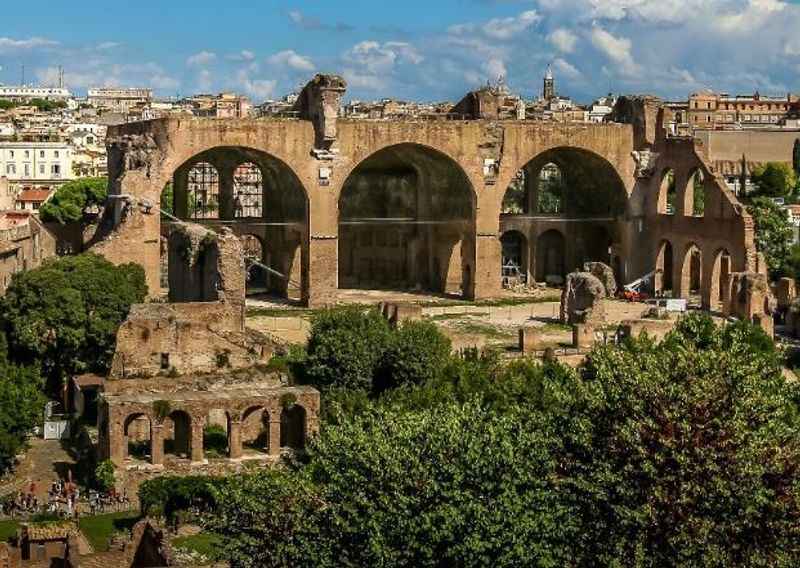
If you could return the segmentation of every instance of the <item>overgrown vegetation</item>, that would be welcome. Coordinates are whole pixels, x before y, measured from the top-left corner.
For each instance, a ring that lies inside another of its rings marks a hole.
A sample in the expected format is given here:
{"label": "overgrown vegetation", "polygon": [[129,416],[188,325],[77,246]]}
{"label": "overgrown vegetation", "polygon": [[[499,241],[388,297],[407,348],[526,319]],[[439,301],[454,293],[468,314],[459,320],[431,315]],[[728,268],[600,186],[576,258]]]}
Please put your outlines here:
{"label": "overgrown vegetation", "polygon": [[131,305],[143,301],[147,291],[143,269],[138,264],[114,265],[98,255],[84,254],[77,256],[54,259],[33,270],[15,274],[5,296],[0,303],[0,325],[7,338],[10,362],[40,368],[48,383],[48,392],[54,395],[60,394],[63,381],[70,376],[88,372],[104,373],[108,370],[114,350],[117,329],[128,313]]}
{"label": "overgrown vegetation", "polygon": [[[174,519],[177,510],[205,511],[205,530],[220,535],[222,555],[234,567],[267,566],[794,566],[799,561],[800,497],[796,473],[800,463],[800,386],[783,378],[781,354],[762,331],[743,322],[718,329],[708,316],[688,315],[661,344],[645,338],[595,349],[580,370],[524,359],[505,364],[494,354],[472,350],[441,359],[433,329],[417,328],[405,339],[380,327],[371,314],[335,313],[314,324],[318,343],[330,348],[366,329],[370,338],[410,343],[397,353],[409,354],[408,378],[372,387],[384,355],[368,354],[375,367],[357,369],[347,357],[315,357],[318,377],[357,376],[346,383],[326,382],[322,431],[311,443],[306,458],[278,470],[261,470],[228,478],[159,478],[142,485],[143,512],[166,504]],[[333,329],[330,318],[341,318],[346,331]],[[347,354],[363,352],[362,344]]]}
{"label": "overgrown vegetation", "polygon": [[50,200],[42,205],[40,209],[40,216],[43,222],[57,222],[61,224],[76,223],[85,221],[89,210],[93,208],[100,208],[104,206],[107,198],[107,178],[82,178],[65,183],[59,188]]}

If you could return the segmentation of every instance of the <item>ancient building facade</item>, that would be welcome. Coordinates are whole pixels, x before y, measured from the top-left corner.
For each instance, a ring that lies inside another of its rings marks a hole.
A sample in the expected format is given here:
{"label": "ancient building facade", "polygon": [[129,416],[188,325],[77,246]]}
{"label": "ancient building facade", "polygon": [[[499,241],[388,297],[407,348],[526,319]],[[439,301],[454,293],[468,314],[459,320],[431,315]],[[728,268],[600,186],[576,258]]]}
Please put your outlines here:
{"label": "ancient building facade", "polygon": [[[97,414],[99,458],[109,459],[124,471],[143,471],[154,475],[162,471],[187,472],[209,465],[209,457],[222,467],[246,459],[275,460],[284,449],[300,450],[318,427],[319,393],[309,386],[293,386],[287,378],[269,367],[268,362],[283,346],[271,337],[245,328],[245,255],[242,242],[227,226],[213,228],[197,224],[175,223],[170,226],[167,249],[171,283],[169,301],[134,305],[119,329],[109,377],[81,376],[72,381],[74,408],[88,415]],[[88,391],[101,391],[95,409],[89,410]]]}
{"label": "ancient building facade", "polygon": [[664,114],[660,100],[643,97],[621,98],[610,122],[599,124],[557,124],[499,118],[490,112],[500,104],[458,105],[474,113],[463,120],[354,120],[337,118],[345,84],[339,77],[318,76],[306,88],[297,103],[297,119],[213,120],[172,118],[122,125],[109,131],[109,168],[116,207],[109,207],[95,250],[115,262],[139,261],[145,268],[153,295],[161,286],[163,221],[156,208],[166,191],[177,217],[215,228],[228,227],[254,245],[254,255],[270,270],[263,276],[266,287],[314,306],[334,301],[340,288],[402,289],[479,298],[495,296],[501,289],[506,261],[529,280],[558,282],[586,261],[601,261],[613,266],[618,280],[624,284],[657,270],[656,289],[677,296],[700,295],[708,308],[719,303],[728,273],[756,270],[752,221],[690,139],[666,137],[663,124]]}

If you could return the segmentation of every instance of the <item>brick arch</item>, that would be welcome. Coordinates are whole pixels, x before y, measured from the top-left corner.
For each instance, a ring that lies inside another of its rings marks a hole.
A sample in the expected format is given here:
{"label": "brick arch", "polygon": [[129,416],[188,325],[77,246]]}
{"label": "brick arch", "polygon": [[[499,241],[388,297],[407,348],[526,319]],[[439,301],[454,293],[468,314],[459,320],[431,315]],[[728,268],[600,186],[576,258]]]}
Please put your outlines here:
{"label": "brick arch", "polygon": [[[678,270],[679,279],[674,283],[677,290],[676,297],[689,298],[692,288],[693,280],[696,275],[698,288],[702,294],[708,275],[705,273],[703,248],[693,241],[686,244],[679,259]],[[700,258],[699,262],[699,266],[693,264],[695,253],[699,253]],[[699,267],[699,274],[695,275],[691,272]]]}
{"label": "brick arch", "polygon": [[450,163],[456,166],[468,184],[472,200],[472,208],[476,209],[479,196],[478,185],[470,176],[468,166],[448,149],[441,146],[436,146],[426,142],[410,139],[402,140],[388,141],[364,150],[353,156],[351,161],[346,168],[337,170],[336,174],[337,178],[331,189],[331,193],[338,202],[341,198],[342,190],[353,173],[365,162],[381,152],[394,148],[409,146],[419,148],[435,156],[441,157]]}
{"label": "brick arch", "polygon": [[602,166],[609,177],[624,193],[625,206],[627,210],[632,188],[625,180],[628,173],[621,171],[616,162],[615,158],[598,151],[595,147],[581,145],[578,141],[565,140],[561,143],[555,143],[534,149],[520,155],[521,157],[504,162],[501,166],[501,172],[497,179],[496,189],[492,197],[493,201],[492,206],[497,210],[498,214],[502,211],[502,203],[514,180],[520,171],[534,165],[538,171],[549,163],[555,164],[563,174],[570,172],[569,162],[576,163],[581,160],[595,160],[597,164]]}

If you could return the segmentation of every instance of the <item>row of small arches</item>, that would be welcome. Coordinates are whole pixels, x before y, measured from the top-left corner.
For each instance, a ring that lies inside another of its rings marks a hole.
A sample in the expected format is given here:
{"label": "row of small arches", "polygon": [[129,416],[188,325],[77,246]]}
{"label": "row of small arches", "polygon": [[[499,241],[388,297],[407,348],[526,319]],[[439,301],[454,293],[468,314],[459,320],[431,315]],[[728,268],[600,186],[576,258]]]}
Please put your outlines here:
{"label": "row of small arches", "polygon": [[678,190],[678,180],[673,169],[667,168],[662,173],[658,196],[658,202],[657,213],[672,216],[680,214],[695,217],[703,217],[705,213],[706,201],[705,176],[699,168],[693,170],[689,177],[683,192],[683,203],[681,207],[681,194]]}

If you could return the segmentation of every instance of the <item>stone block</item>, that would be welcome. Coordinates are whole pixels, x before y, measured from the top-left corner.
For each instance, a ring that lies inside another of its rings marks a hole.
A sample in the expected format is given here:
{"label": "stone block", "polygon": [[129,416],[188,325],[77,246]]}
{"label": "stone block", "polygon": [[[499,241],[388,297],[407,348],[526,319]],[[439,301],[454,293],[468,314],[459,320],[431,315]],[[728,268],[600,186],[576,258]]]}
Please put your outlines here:
{"label": "stone block", "polygon": [[522,353],[530,353],[538,351],[541,349],[541,331],[539,327],[526,326],[519,329],[519,348]]}

